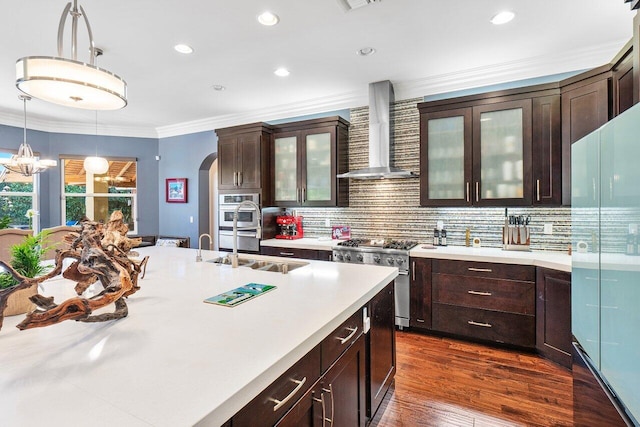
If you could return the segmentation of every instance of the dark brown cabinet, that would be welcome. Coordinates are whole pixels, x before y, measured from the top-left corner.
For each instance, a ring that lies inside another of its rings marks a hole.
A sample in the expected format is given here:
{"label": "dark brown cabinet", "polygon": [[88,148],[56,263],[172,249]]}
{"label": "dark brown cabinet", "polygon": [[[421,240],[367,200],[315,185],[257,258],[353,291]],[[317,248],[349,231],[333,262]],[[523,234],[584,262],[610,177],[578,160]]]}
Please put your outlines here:
{"label": "dark brown cabinet", "polygon": [[533,183],[533,206],[559,206],[562,202],[562,164],[561,103],[559,93],[547,96],[532,98],[532,159]]}
{"label": "dark brown cabinet", "polygon": [[467,337],[530,348],[535,348],[535,268],[531,266],[462,261],[432,260],[432,326],[433,330]]}
{"label": "dark brown cabinet", "polygon": [[[231,426],[322,426],[327,425],[364,427],[370,420],[370,414],[375,414],[395,375],[395,369],[394,282],[391,282],[365,305],[346,320],[311,351],[231,418]],[[370,319],[370,330],[364,334],[364,315],[365,311]]]}
{"label": "dark brown cabinet", "polygon": [[571,369],[571,336],[571,273],[543,268],[536,268],[536,292],[537,296],[536,307],[536,350],[545,357]]}
{"label": "dark brown cabinet", "polygon": [[395,331],[394,286],[393,282],[368,303],[368,310],[370,318],[370,330],[366,337],[368,345],[367,360],[367,419],[372,419],[375,415],[394,378],[396,370]]}
{"label": "dark brown cabinet", "polygon": [[215,130],[218,137],[218,189],[223,190],[262,190],[263,203],[269,200],[267,196],[270,190],[269,179],[269,164],[270,158],[268,149],[271,137],[271,128],[263,123],[253,124]]}
{"label": "dark brown cabinet", "polygon": [[330,261],[332,260],[332,251],[326,250],[307,249],[299,248],[288,248],[265,246],[261,246],[260,251],[261,255],[285,257],[298,258],[313,260]]}
{"label": "dark brown cabinet", "polygon": [[561,161],[560,92],[558,84],[542,85],[417,104],[420,111],[420,194],[422,206],[505,206],[559,205],[561,201]]}
{"label": "dark brown cabinet", "polygon": [[295,122],[275,126],[272,150],[272,177],[271,181],[274,205],[284,207],[307,206],[346,206],[348,202],[348,180],[337,179],[336,175],[347,171],[348,163],[348,122],[337,116],[333,117]]}
{"label": "dark brown cabinet", "polygon": [[562,183],[563,187],[562,192],[563,205],[571,205],[571,144],[577,141],[601,126],[609,120],[609,79],[611,75],[610,71],[599,70],[604,71],[584,80],[563,86],[561,96],[562,122],[562,156],[563,172]]}
{"label": "dark brown cabinet", "polygon": [[410,286],[410,320],[409,318],[410,327],[429,330],[432,325],[431,307],[432,303],[432,288],[431,284],[432,276],[432,263],[431,259],[423,258],[411,258],[410,263],[411,267]]}

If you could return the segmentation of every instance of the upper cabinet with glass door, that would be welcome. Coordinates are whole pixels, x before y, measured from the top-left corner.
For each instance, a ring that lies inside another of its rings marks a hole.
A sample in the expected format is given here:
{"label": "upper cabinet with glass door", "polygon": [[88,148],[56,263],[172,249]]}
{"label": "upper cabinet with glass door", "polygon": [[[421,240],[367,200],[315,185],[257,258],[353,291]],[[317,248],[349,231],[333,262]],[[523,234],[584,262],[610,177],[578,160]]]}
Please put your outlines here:
{"label": "upper cabinet with glass door", "polygon": [[345,206],[348,202],[348,180],[337,180],[336,175],[346,171],[347,165],[348,122],[338,117],[331,117],[277,125],[275,128],[272,155],[273,172],[272,181],[274,204],[283,207],[308,206]]}
{"label": "upper cabinet with glass door", "polygon": [[[558,89],[541,86],[526,90],[520,89],[424,103],[419,104],[421,125],[420,130],[421,206],[519,206],[560,203],[560,166],[556,161],[560,155],[561,145],[559,128]],[[534,159],[538,167],[532,167]],[[533,181],[539,184],[534,188]]]}

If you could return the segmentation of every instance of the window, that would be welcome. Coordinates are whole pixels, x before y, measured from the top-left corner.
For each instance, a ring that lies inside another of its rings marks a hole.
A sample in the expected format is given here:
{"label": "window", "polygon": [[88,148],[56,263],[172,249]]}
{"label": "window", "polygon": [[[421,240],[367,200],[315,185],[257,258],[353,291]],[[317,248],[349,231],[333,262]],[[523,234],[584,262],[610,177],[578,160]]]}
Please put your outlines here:
{"label": "window", "polygon": [[[0,165],[0,224],[6,224],[8,227],[39,230],[38,199],[38,192],[39,174],[30,177],[26,177],[18,173],[12,172]],[[0,150],[0,157],[5,158],[11,157],[14,153]],[[34,213],[29,216],[28,213]]]}
{"label": "window", "polygon": [[61,207],[63,222],[68,225],[74,225],[85,216],[92,220],[106,223],[111,213],[116,210],[121,210],[130,232],[137,233],[137,167],[135,159],[107,158],[110,167],[106,173],[94,175],[85,171],[83,162],[84,158],[62,155],[61,160],[63,182]]}

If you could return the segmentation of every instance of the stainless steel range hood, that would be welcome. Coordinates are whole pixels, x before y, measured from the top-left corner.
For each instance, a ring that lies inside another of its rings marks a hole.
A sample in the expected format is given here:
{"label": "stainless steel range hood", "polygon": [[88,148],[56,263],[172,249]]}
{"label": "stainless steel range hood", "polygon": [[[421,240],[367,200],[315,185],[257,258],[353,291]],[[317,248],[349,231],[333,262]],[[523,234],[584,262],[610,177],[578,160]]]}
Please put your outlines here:
{"label": "stainless steel range hood", "polygon": [[394,99],[394,94],[391,82],[387,80],[369,84],[369,167],[337,175],[338,178],[368,179],[412,178],[419,177],[416,173],[389,166],[390,161],[391,139],[393,132],[390,119],[390,106]]}

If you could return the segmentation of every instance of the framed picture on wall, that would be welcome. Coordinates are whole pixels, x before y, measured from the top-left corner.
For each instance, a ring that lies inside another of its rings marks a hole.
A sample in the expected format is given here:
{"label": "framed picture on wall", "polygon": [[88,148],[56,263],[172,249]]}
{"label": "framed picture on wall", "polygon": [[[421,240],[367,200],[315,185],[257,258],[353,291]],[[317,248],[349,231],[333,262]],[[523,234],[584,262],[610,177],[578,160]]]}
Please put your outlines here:
{"label": "framed picture on wall", "polygon": [[188,191],[187,178],[170,178],[166,180],[166,203],[187,203]]}

